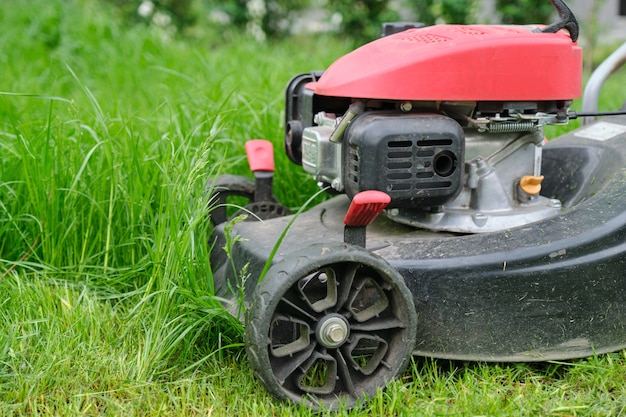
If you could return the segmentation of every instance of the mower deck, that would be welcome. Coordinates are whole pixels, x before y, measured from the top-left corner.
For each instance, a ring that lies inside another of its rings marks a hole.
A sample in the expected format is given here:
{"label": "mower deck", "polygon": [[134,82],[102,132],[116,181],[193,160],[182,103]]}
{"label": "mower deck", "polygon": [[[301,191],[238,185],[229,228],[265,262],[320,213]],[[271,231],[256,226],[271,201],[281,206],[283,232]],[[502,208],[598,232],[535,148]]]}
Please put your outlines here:
{"label": "mower deck", "polygon": [[[415,355],[449,359],[491,361],[536,361],[572,359],[626,348],[626,117],[612,117],[580,129],[548,143],[544,148],[542,170],[544,177],[542,195],[560,200],[563,207],[561,214],[538,222],[504,231],[469,235],[431,232],[401,225],[381,215],[367,230],[367,248],[384,259],[402,275],[412,295],[418,317]],[[239,237],[232,251],[235,272],[225,252],[224,223],[215,227],[213,260],[215,285],[225,298],[235,298],[229,289],[241,285],[239,275],[245,267],[249,278],[245,282],[246,302],[251,298],[258,279],[276,243],[292,218],[288,216],[260,222],[252,221],[236,223],[231,233]],[[341,242],[343,238],[343,219],[349,204],[348,198],[344,195],[332,199],[303,213],[295,219],[272,260],[275,264],[296,249],[317,243]]]}

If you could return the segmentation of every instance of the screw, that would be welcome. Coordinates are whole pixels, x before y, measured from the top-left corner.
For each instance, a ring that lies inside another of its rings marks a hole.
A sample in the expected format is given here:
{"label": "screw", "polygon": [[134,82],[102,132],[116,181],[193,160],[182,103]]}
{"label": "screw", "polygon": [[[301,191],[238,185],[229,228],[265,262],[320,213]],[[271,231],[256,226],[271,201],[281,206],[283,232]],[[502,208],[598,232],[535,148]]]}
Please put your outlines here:
{"label": "screw", "polygon": [[550,199],[549,204],[550,207],[555,208],[561,208],[561,202],[557,199]]}
{"label": "screw", "polygon": [[413,107],[411,102],[407,101],[400,104],[400,110],[404,112],[409,112],[411,111]]}

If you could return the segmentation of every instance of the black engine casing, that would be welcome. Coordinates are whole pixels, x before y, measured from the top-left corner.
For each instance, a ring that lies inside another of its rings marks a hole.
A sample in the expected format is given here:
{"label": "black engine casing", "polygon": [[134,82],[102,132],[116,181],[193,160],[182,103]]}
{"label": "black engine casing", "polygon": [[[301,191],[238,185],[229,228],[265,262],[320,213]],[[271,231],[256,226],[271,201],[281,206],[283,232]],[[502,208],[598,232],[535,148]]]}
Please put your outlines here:
{"label": "black engine casing", "polygon": [[464,154],[464,133],[461,127],[455,120],[440,114],[428,113],[421,114],[413,113],[408,114],[390,111],[370,111],[360,115],[353,120],[344,135],[344,184],[346,192],[350,198],[362,191],[377,190],[385,192],[391,196],[389,208],[400,207],[421,208],[441,205],[456,197],[462,189],[462,170]]}

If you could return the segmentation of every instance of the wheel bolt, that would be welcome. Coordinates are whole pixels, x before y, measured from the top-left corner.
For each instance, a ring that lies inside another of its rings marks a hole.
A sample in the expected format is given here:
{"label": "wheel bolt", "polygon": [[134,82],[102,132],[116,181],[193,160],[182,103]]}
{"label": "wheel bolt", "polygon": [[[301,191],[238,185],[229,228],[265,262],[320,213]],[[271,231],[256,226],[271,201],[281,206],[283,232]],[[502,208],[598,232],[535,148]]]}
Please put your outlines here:
{"label": "wheel bolt", "polygon": [[349,335],[349,329],[348,324],[342,316],[338,315],[329,315],[323,319],[319,324],[316,334],[318,341],[327,348],[335,348],[345,343]]}
{"label": "wheel bolt", "polygon": [[343,341],[346,336],[346,330],[343,326],[336,324],[331,324],[326,330],[328,338],[333,342],[337,343]]}

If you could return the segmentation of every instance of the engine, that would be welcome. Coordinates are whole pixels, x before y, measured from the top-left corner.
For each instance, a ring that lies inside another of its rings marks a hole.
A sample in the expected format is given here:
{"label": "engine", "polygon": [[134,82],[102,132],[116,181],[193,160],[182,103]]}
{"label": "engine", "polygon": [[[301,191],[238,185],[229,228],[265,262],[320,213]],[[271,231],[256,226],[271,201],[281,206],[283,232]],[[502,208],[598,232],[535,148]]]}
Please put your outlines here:
{"label": "engine", "polygon": [[383,190],[393,198],[390,207],[416,208],[442,205],[458,195],[461,189],[464,134],[459,124],[451,118],[435,113],[408,114],[394,111],[367,111],[356,116],[346,129],[340,146],[331,140],[338,118],[321,113],[316,118],[320,125],[304,129],[302,138],[303,168],[319,181],[330,184],[336,191],[344,191],[351,197],[364,190]]}
{"label": "engine", "polygon": [[[286,98],[285,151],[293,162],[299,164],[322,185],[337,193],[346,193],[350,198],[364,190],[381,190],[392,196],[385,215],[397,222],[431,230],[472,233],[502,230],[547,218],[561,212],[560,202],[541,195],[541,161],[545,125],[567,123],[569,106],[580,88],[580,48],[564,33],[540,33],[525,27],[436,26],[404,31],[373,42],[340,59],[326,71],[299,75],[288,84]],[[547,62],[554,69],[568,69],[556,81],[544,75]]]}

